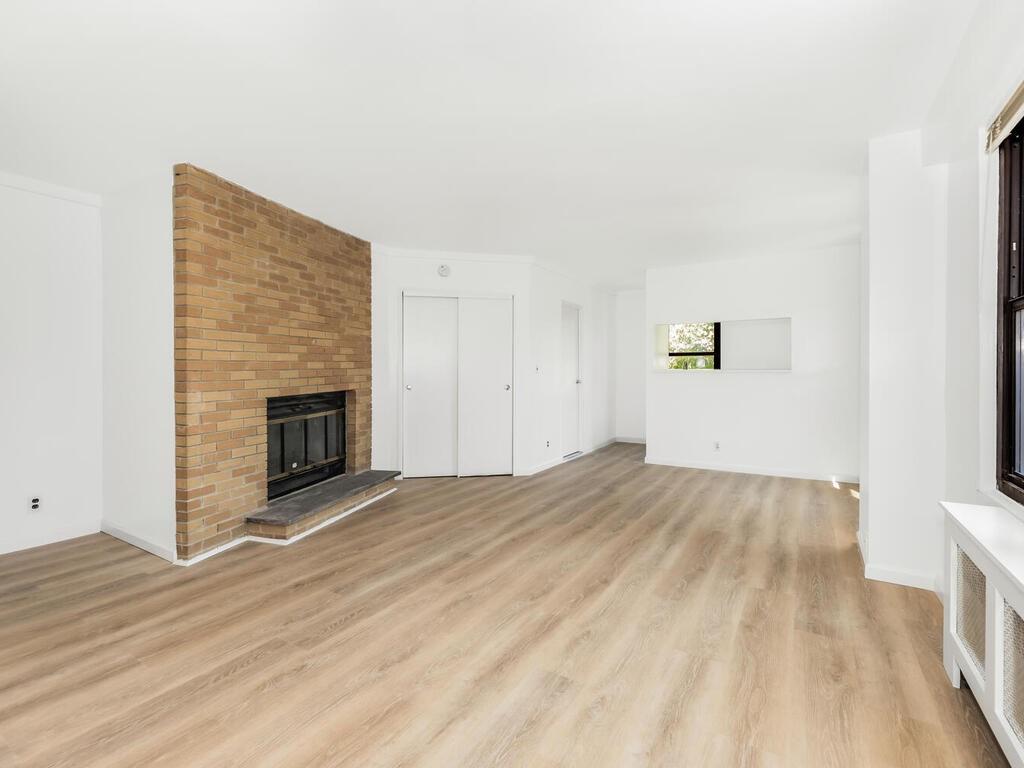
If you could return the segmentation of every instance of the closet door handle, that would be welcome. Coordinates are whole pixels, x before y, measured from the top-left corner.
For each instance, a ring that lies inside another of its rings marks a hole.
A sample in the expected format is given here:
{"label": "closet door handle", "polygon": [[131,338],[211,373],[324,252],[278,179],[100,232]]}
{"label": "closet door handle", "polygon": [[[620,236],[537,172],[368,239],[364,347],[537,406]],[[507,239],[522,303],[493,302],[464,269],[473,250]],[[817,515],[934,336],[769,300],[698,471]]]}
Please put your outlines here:
{"label": "closet door handle", "polygon": [[510,384],[506,384],[505,386],[505,390],[508,391],[511,389],[511,385]]}
{"label": "closet door handle", "polygon": [[412,385],[408,384],[405,387],[406,390],[412,390]]}

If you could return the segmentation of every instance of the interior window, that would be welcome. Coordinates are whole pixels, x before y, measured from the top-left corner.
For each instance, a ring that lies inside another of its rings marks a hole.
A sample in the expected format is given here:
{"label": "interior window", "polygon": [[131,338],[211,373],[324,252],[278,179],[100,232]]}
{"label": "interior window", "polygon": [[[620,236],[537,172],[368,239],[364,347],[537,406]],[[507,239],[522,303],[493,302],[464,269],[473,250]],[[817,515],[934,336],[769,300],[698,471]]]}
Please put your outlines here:
{"label": "interior window", "polygon": [[695,323],[673,324],[669,326],[669,360],[668,367],[674,369],[707,369],[712,370],[721,368],[721,323],[715,322]]}

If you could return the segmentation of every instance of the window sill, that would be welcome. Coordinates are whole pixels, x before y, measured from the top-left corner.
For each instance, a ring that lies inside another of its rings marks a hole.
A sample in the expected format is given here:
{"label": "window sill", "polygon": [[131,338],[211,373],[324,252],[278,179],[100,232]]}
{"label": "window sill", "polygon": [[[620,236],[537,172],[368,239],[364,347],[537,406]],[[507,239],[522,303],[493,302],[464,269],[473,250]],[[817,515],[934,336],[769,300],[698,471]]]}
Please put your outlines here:
{"label": "window sill", "polygon": [[990,488],[979,488],[979,493],[989,499],[997,505],[1010,513],[1024,523],[1024,505],[1017,502],[994,487]]}

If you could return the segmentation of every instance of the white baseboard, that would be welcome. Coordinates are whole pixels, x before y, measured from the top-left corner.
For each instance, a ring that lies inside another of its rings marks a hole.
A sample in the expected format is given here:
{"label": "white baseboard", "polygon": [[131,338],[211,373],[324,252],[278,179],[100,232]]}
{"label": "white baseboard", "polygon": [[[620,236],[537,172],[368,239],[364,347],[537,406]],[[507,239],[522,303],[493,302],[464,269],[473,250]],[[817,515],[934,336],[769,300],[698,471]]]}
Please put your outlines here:
{"label": "white baseboard", "polygon": [[552,468],[561,464],[565,460],[561,457],[557,457],[557,458],[544,462],[524,471],[516,473],[516,476],[531,476]]}
{"label": "white baseboard", "polygon": [[861,556],[862,564],[866,566],[868,559],[867,547],[862,530],[858,529],[856,536],[858,544],[858,548]]}
{"label": "white baseboard", "polygon": [[191,558],[185,559],[174,559],[173,564],[177,566],[187,567],[195,565],[201,562],[252,540],[252,537],[245,535],[209,550],[203,552]]}
{"label": "white baseboard", "polygon": [[173,563],[179,566],[188,567],[247,542],[270,544],[277,546],[287,546],[293,544],[322,529],[337,522],[346,517],[395,492],[398,488],[392,488],[325,520],[309,529],[289,539],[277,539],[253,535],[246,535],[230,541],[213,549],[204,552],[192,558],[186,559],[174,559]]}
{"label": "white baseboard", "polygon": [[859,483],[859,477],[851,475],[839,474],[822,474],[782,468],[761,467],[748,465],[740,465],[679,460],[652,456],[648,454],[645,458],[645,463],[649,464],[716,471],[746,474],[760,475],[812,480],[831,481],[854,484]]}
{"label": "white baseboard", "polygon": [[937,577],[931,573],[912,571],[891,568],[868,563],[865,567],[865,578],[873,580],[932,591],[936,591]]}
{"label": "white baseboard", "polygon": [[642,437],[630,437],[618,436],[613,439],[612,442],[624,443],[639,444],[646,444],[646,438]]}
{"label": "white baseboard", "polygon": [[576,459],[594,452],[620,441],[618,438],[610,438],[586,450],[577,452],[569,455],[555,458],[534,466],[528,470],[521,472],[517,472],[515,476],[531,476]]}
{"label": "white baseboard", "polygon": [[176,552],[173,548],[168,548],[157,544],[127,532],[120,528],[105,521],[101,523],[100,531],[163,559],[173,562],[177,559]]}

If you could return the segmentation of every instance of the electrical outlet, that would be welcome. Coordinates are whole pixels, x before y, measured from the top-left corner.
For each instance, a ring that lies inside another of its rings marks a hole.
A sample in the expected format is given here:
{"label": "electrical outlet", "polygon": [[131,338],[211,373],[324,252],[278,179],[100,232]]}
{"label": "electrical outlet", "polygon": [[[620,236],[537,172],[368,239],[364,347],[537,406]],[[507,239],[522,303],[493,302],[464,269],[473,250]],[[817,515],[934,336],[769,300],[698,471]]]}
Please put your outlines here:
{"label": "electrical outlet", "polygon": [[714,445],[714,450],[716,451],[720,451],[720,442],[715,440]]}
{"label": "electrical outlet", "polygon": [[550,440],[546,441],[546,447],[549,448],[550,448]]}
{"label": "electrical outlet", "polygon": [[29,499],[29,507],[31,511],[38,511],[41,507],[41,497],[33,497]]}

